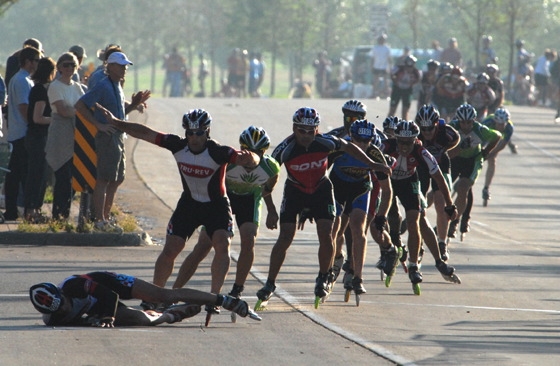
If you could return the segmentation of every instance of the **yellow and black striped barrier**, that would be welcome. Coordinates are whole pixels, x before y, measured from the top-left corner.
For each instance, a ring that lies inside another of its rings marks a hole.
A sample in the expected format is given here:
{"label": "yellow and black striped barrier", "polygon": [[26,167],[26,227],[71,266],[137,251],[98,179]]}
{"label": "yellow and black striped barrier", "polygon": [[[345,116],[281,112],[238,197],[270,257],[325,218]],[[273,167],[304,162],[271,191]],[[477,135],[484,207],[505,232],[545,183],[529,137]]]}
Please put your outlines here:
{"label": "yellow and black striped barrier", "polygon": [[97,157],[95,149],[95,136],[97,132],[97,128],[92,124],[86,121],[77,113],[75,124],[74,147],[72,179],[72,188],[78,192],[86,192],[91,193],[95,187],[96,181],[96,173]]}

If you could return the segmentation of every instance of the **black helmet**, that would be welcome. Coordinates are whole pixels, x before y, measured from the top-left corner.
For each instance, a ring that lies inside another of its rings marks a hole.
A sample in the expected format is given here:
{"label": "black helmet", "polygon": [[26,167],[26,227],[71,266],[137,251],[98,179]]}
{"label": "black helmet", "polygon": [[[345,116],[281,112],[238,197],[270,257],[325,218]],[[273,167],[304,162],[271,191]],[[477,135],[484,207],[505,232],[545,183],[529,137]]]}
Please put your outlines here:
{"label": "black helmet", "polygon": [[396,129],[395,130],[395,137],[408,138],[412,137],[416,137],[418,136],[420,132],[419,128],[416,124],[415,122],[411,121],[401,120],[397,125]]}
{"label": "black helmet", "polygon": [[260,127],[250,126],[242,132],[239,138],[239,140],[241,147],[253,151],[264,151],[268,149],[270,145],[270,139],[268,135],[264,129]]}
{"label": "black helmet", "polygon": [[461,121],[466,121],[475,120],[477,116],[477,112],[473,106],[467,103],[465,103],[458,107],[456,111],[456,118]]}
{"label": "black helmet", "polygon": [[188,129],[205,129],[209,127],[212,121],[210,114],[203,109],[194,109],[189,111],[183,115],[182,124],[183,128]]}
{"label": "black helmet", "polygon": [[440,113],[433,105],[429,104],[430,105],[423,105],[418,111],[415,118],[415,122],[421,127],[429,127],[434,125],[439,122],[440,117]]}

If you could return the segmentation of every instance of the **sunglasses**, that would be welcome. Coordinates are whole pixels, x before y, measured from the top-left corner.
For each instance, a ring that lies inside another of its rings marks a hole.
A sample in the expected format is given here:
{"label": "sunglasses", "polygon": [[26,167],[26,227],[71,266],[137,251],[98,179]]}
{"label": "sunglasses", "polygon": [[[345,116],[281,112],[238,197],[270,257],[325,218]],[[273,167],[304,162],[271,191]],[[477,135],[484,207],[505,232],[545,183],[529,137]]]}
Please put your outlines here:
{"label": "sunglasses", "polygon": [[353,122],[359,119],[359,117],[355,116],[344,116],[344,122]]}
{"label": "sunglasses", "polygon": [[302,134],[307,134],[311,135],[315,133],[315,129],[311,129],[297,128],[297,131]]}
{"label": "sunglasses", "polygon": [[461,120],[458,122],[465,124],[470,124],[474,123],[474,120]]}
{"label": "sunglasses", "polygon": [[64,62],[66,63],[62,63],[62,67],[66,68],[70,67],[75,68],[77,67],[77,64],[76,63],[68,62]]}
{"label": "sunglasses", "polygon": [[186,130],[186,134],[187,136],[191,136],[195,135],[199,137],[205,135],[207,131],[207,129],[203,130],[196,130],[198,131],[190,130]]}
{"label": "sunglasses", "polygon": [[419,128],[422,129],[420,130],[426,132],[430,132],[434,130],[435,128],[435,126],[431,126],[427,127],[423,127]]}

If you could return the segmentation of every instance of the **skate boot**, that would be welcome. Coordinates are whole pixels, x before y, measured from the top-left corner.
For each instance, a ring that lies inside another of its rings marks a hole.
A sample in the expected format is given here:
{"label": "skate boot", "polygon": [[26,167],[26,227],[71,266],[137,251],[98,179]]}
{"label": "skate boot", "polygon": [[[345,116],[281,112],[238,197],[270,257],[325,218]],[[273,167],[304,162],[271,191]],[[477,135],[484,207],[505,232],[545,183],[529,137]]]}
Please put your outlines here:
{"label": "skate boot", "polygon": [[457,227],[459,223],[459,220],[457,219],[452,221],[451,221],[449,226],[448,233],[448,237],[450,238],[454,238],[456,237]]}
{"label": "skate boot", "polygon": [[509,147],[512,154],[517,154],[517,145],[516,145],[512,142],[511,141],[508,143],[508,147]]}
{"label": "skate boot", "polygon": [[423,280],[421,272],[419,271],[419,267],[416,265],[410,265],[408,268],[408,272],[409,278],[412,284],[414,294],[416,295],[420,295],[421,293],[420,287],[419,285],[422,281]]}
{"label": "skate boot", "polygon": [[220,314],[221,311],[219,306],[205,305],[205,310],[207,313],[205,322],[205,326],[208,327],[209,324],[211,319],[212,315],[216,314]]}
{"label": "skate boot", "polygon": [[339,257],[335,257],[332,269],[334,275],[333,282],[333,286],[336,281],[340,273],[343,266],[344,260],[344,255],[341,253]]}
{"label": "skate boot", "polygon": [[178,304],[170,306],[162,312],[165,314],[171,314],[171,320],[166,323],[170,323],[169,324],[177,322],[181,322],[183,319],[192,317],[196,315],[201,312],[202,308],[200,305],[184,303],[182,304]]}
{"label": "skate boot", "polygon": [[254,310],[256,311],[263,310],[265,309],[267,305],[269,300],[276,288],[275,284],[269,280],[268,279],[264,287],[260,289],[257,293],[257,297],[258,299],[255,305]]}
{"label": "skate boot", "polygon": [[386,274],[385,282],[385,286],[388,287],[390,286],[393,275],[394,276],[396,268],[398,264],[399,260],[399,252],[395,246],[391,246],[393,247],[387,251],[386,250],[386,254],[384,266],[382,270]]}
{"label": "skate boot", "polygon": [[418,264],[421,264],[423,257],[424,253],[424,249],[423,246],[421,246],[419,251],[418,258]]}
{"label": "skate boot", "polygon": [[252,311],[246,301],[228,295],[224,295],[222,305],[224,309],[231,311],[242,317],[246,317],[248,316],[252,319],[260,321],[261,317],[256,313]]}
{"label": "skate boot", "polygon": [[173,304],[158,303],[152,302],[142,301],[140,305],[142,309],[146,311],[153,310],[158,312],[162,312]]}
{"label": "skate boot", "polygon": [[327,297],[330,293],[329,288],[329,273],[323,274],[319,273],[316,279],[316,283],[314,292],[315,296],[315,309],[318,309],[319,303],[323,303]]}
{"label": "skate boot", "polygon": [[[244,289],[244,286],[242,285],[240,286],[234,283],[232,289],[228,295],[233,297],[236,298],[240,298],[242,293]],[[235,312],[231,312],[231,321],[234,323],[236,323],[237,318],[237,314]]]}
{"label": "skate boot", "polygon": [[385,272],[382,270],[385,268],[386,264],[387,250],[382,249],[380,252],[380,256],[378,261],[376,264],[376,268],[380,270],[381,281],[384,281],[385,279]]}
{"label": "skate boot", "polygon": [[484,187],[482,191],[483,205],[485,207],[487,206],[488,202],[491,198],[490,194],[489,189],[488,187]]}
{"label": "skate boot", "polygon": [[345,294],[344,301],[348,303],[351,292],[353,289],[352,280],[354,276],[354,273],[352,269],[348,269],[345,273],[343,278],[343,282],[345,291]]}
{"label": "skate boot", "polygon": [[406,262],[408,258],[408,251],[406,247],[404,246],[400,247],[399,248],[399,261],[400,261],[402,266],[405,273],[408,273],[408,268]]}
{"label": "skate boot", "polygon": [[449,253],[447,249],[447,243],[444,241],[439,241],[438,244],[441,257],[441,258],[443,261],[447,261],[449,258]]}
{"label": "skate boot", "polygon": [[366,293],[366,291],[364,287],[363,288],[363,283],[362,279],[358,277],[354,277],[352,281],[353,290],[355,294],[356,298],[356,306],[359,306],[360,300],[360,295]]}
{"label": "skate boot", "polygon": [[460,279],[455,273],[455,268],[440,260],[436,262],[436,267],[444,279],[447,281],[458,284],[462,284]]}

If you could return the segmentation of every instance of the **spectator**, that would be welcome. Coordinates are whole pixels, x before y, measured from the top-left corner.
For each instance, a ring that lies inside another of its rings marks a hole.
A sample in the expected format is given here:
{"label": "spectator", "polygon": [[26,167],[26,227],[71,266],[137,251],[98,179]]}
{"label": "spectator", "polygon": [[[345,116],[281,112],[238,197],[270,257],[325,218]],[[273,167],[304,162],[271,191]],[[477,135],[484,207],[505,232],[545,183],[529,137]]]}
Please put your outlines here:
{"label": "spectator", "polygon": [[232,92],[233,94],[237,93],[237,89],[239,84],[238,78],[239,78],[237,71],[241,66],[238,65],[242,63],[242,51],[238,48],[234,48],[232,52],[228,58],[227,62],[228,66],[228,71],[227,84]]}
{"label": "spectator", "polygon": [[204,55],[201,51],[201,53],[199,53],[199,63],[198,78],[200,91],[195,95],[198,97],[204,97],[206,96],[205,87],[205,80],[208,75],[209,75],[208,66],[206,59],[205,60]]}
{"label": "spectator", "polygon": [[331,71],[331,63],[327,56],[327,51],[320,51],[317,58],[313,63],[313,67],[315,68],[315,86],[318,93],[320,97],[325,97],[329,91],[327,91],[328,85],[329,75]]}
{"label": "spectator", "polygon": [[3,137],[3,117],[4,119],[3,113],[4,115],[3,110],[6,105],[7,100],[6,85],[4,81],[4,79],[1,74],[0,77],[0,109],[1,107],[2,111],[0,114],[0,138]]}
{"label": "spectator", "polygon": [[462,54],[458,48],[458,44],[457,39],[453,37],[449,39],[448,47],[443,50],[440,57],[440,62],[448,62],[457,67],[463,67]]}
{"label": "spectator", "polygon": [[46,187],[47,164],[45,158],[45,149],[47,138],[48,129],[51,122],[51,108],[47,92],[50,82],[55,78],[55,62],[50,58],[43,58],[39,62],[36,70],[31,77],[35,84],[32,88],[29,95],[29,106],[27,112],[27,118],[28,126],[25,138],[24,143],[28,158],[28,164],[27,179],[24,188],[24,197],[25,207],[24,216],[25,220],[31,223],[40,223],[44,222],[46,218],[42,215],[41,210],[44,199]]}
{"label": "spectator", "polygon": [[260,97],[260,87],[263,81],[264,77],[264,69],[265,65],[262,59],[262,54],[259,52],[255,52],[251,58],[249,69],[249,95],[252,97]]}
{"label": "spectator", "polygon": [[8,114],[8,134],[7,138],[8,142],[12,144],[12,151],[8,167],[10,171],[6,176],[5,181],[5,189],[6,209],[4,216],[6,220],[16,220],[18,217],[17,200],[20,188],[25,186],[27,171],[27,152],[24,145],[24,139],[27,132],[27,113],[29,102],[29,94],[33,85],[30,75],[36,71],[38,63],[41,58],[41,53],[38,49],[29,46],[22,49],[19,54],[20,68],[10,81],[8,89],[8,108],[10,112]]}
{"label": "spectator", "polygon": [[386,44],[387,36],[384,33],[377,38],[377,43],[370,51],[369,55],[373,60],[373,68],[372,72],[373,80],[373,96],[388,96],[389,92],[389,78],[388,78],[392,63],[391,52],[390,47]]}
{"label": "spectator", "polygon": [[411,105],[412,92],[415,85],[421,81],[421,72],[415,67],[417,59],[413,56],[409,55],[403,61],[403,65],[395,67],[391,74],[392,83],[392,89],[390,99],[390,107],[388,116],[395,116],[398,104],[402,99],[402,118],[406,120],[408,116],[408,112]]}
{"label": "spectator", "polygon": [[185,60],[178,52],[177,47],[173,47],[172,52],[164,57],[164,67],[166,71],[166,79],[164,85],[164,89],[163,93],[165,97],[166,85],[169,84],[171,88],[169,95],[169,97],[182,97],[184,89],[183,88],[183,77],[186,71],[186,65]]}
{"label": "spectator", "polygon": [[94,87],[99,81],[107,76],[106,72],[107,58],[114,52],[123,52],[119,45],[113,44],[108,44],[105,49],[101,49],[97,51],[97,55],[98,59],[102,61],[102,64],[97,67],[96,70],[91,73],[87,81],[87,87],[90,89]]}
{"label": "spectator", "polygon": [[482,47],[479,53],[479,63],[476,67],[483,72],[488,64],[496,64],[498,60],[495,51],[491,47],[492,40],[492,36],[486,35],[482,35]]}
{"label": "spectator", "polygon": [[9,56],[6,62],[5,83],[8,86],[11,79],[20,68],[19,54],[23,48],[28,47],[33,47],[40,51],[42,55],[44,52],[42,47],[42,43],[38,40],[34,38],[29,38],[23,42],[23,47]]}
{"label": "spectator", "polygon": [[82,46],[78,45],[73,45],[75,46],[70,47],[69,52],[73,53],[76,57],[78,61],[78,67],[75,74],[73,75],[72,79],[82,84],[86,84],[86,81],[84,76],[85,72],[85,71],[82,67],[83,62],[85,58],[87,58],[86,52],[84,48]]}
{"label": "spectator", "polygon": [[141,111],[145,106],[145,102],[150,96],[150,91],[140,91],[133,95],[131,102],[126,102],[122,87],[128,66],[133,64],[123,52],[113,52],[107,59],[106,71],[108,76],[99,81],[82,96],[75,105],[76,111],[82,119],[96,126],[98,130],[95,138],[97,158],[97,171],[96,184],[93,194],[93,204],[96,230],[114,232],[123,232],[121,228],[115,223],[109,222],[110,213],[117,189],[124,180],[125,174],[125,154],[123,133],[107,123],[102,113],[98,110],[92,112],[92,108],[98,103],[109,110],[120,119],[124,119],[128,113],[135,109]]}
{"label": "spectator", "polygon": [[72,196],[72,159],[74,151],[75,104],[84,93],[79,82],[73,80],[79,62],[76,56],[70,52],[66,52],[59,57],[56,66],[60,75],[49,87],[48,94],[53,112],[53,119],[49,129],[46,150],[47,162],[54,172],[55,180],[53,194],[52,217],[56,220],[65,220],[69,218]]}
{"label": "spectator", "polygon": [[535,77],[535,85],[537,89],[538,96],[539,102],[542,106],[546,106],[547,102],[548,95],[548,91],[550,80],[551,75],[550,70],[550,64],[554,59],[554,55],[553,51],[548,48],[544,50],[544,54],[540,57],[537,60],[534,71]]}
{"label": "spectator", "polygon": [[431,46],[432,50],[432,59],[439,62],[441,59],[441,54],[443,51],[443,49],[440,45],[439,41],[435,40],[432,40]]}

